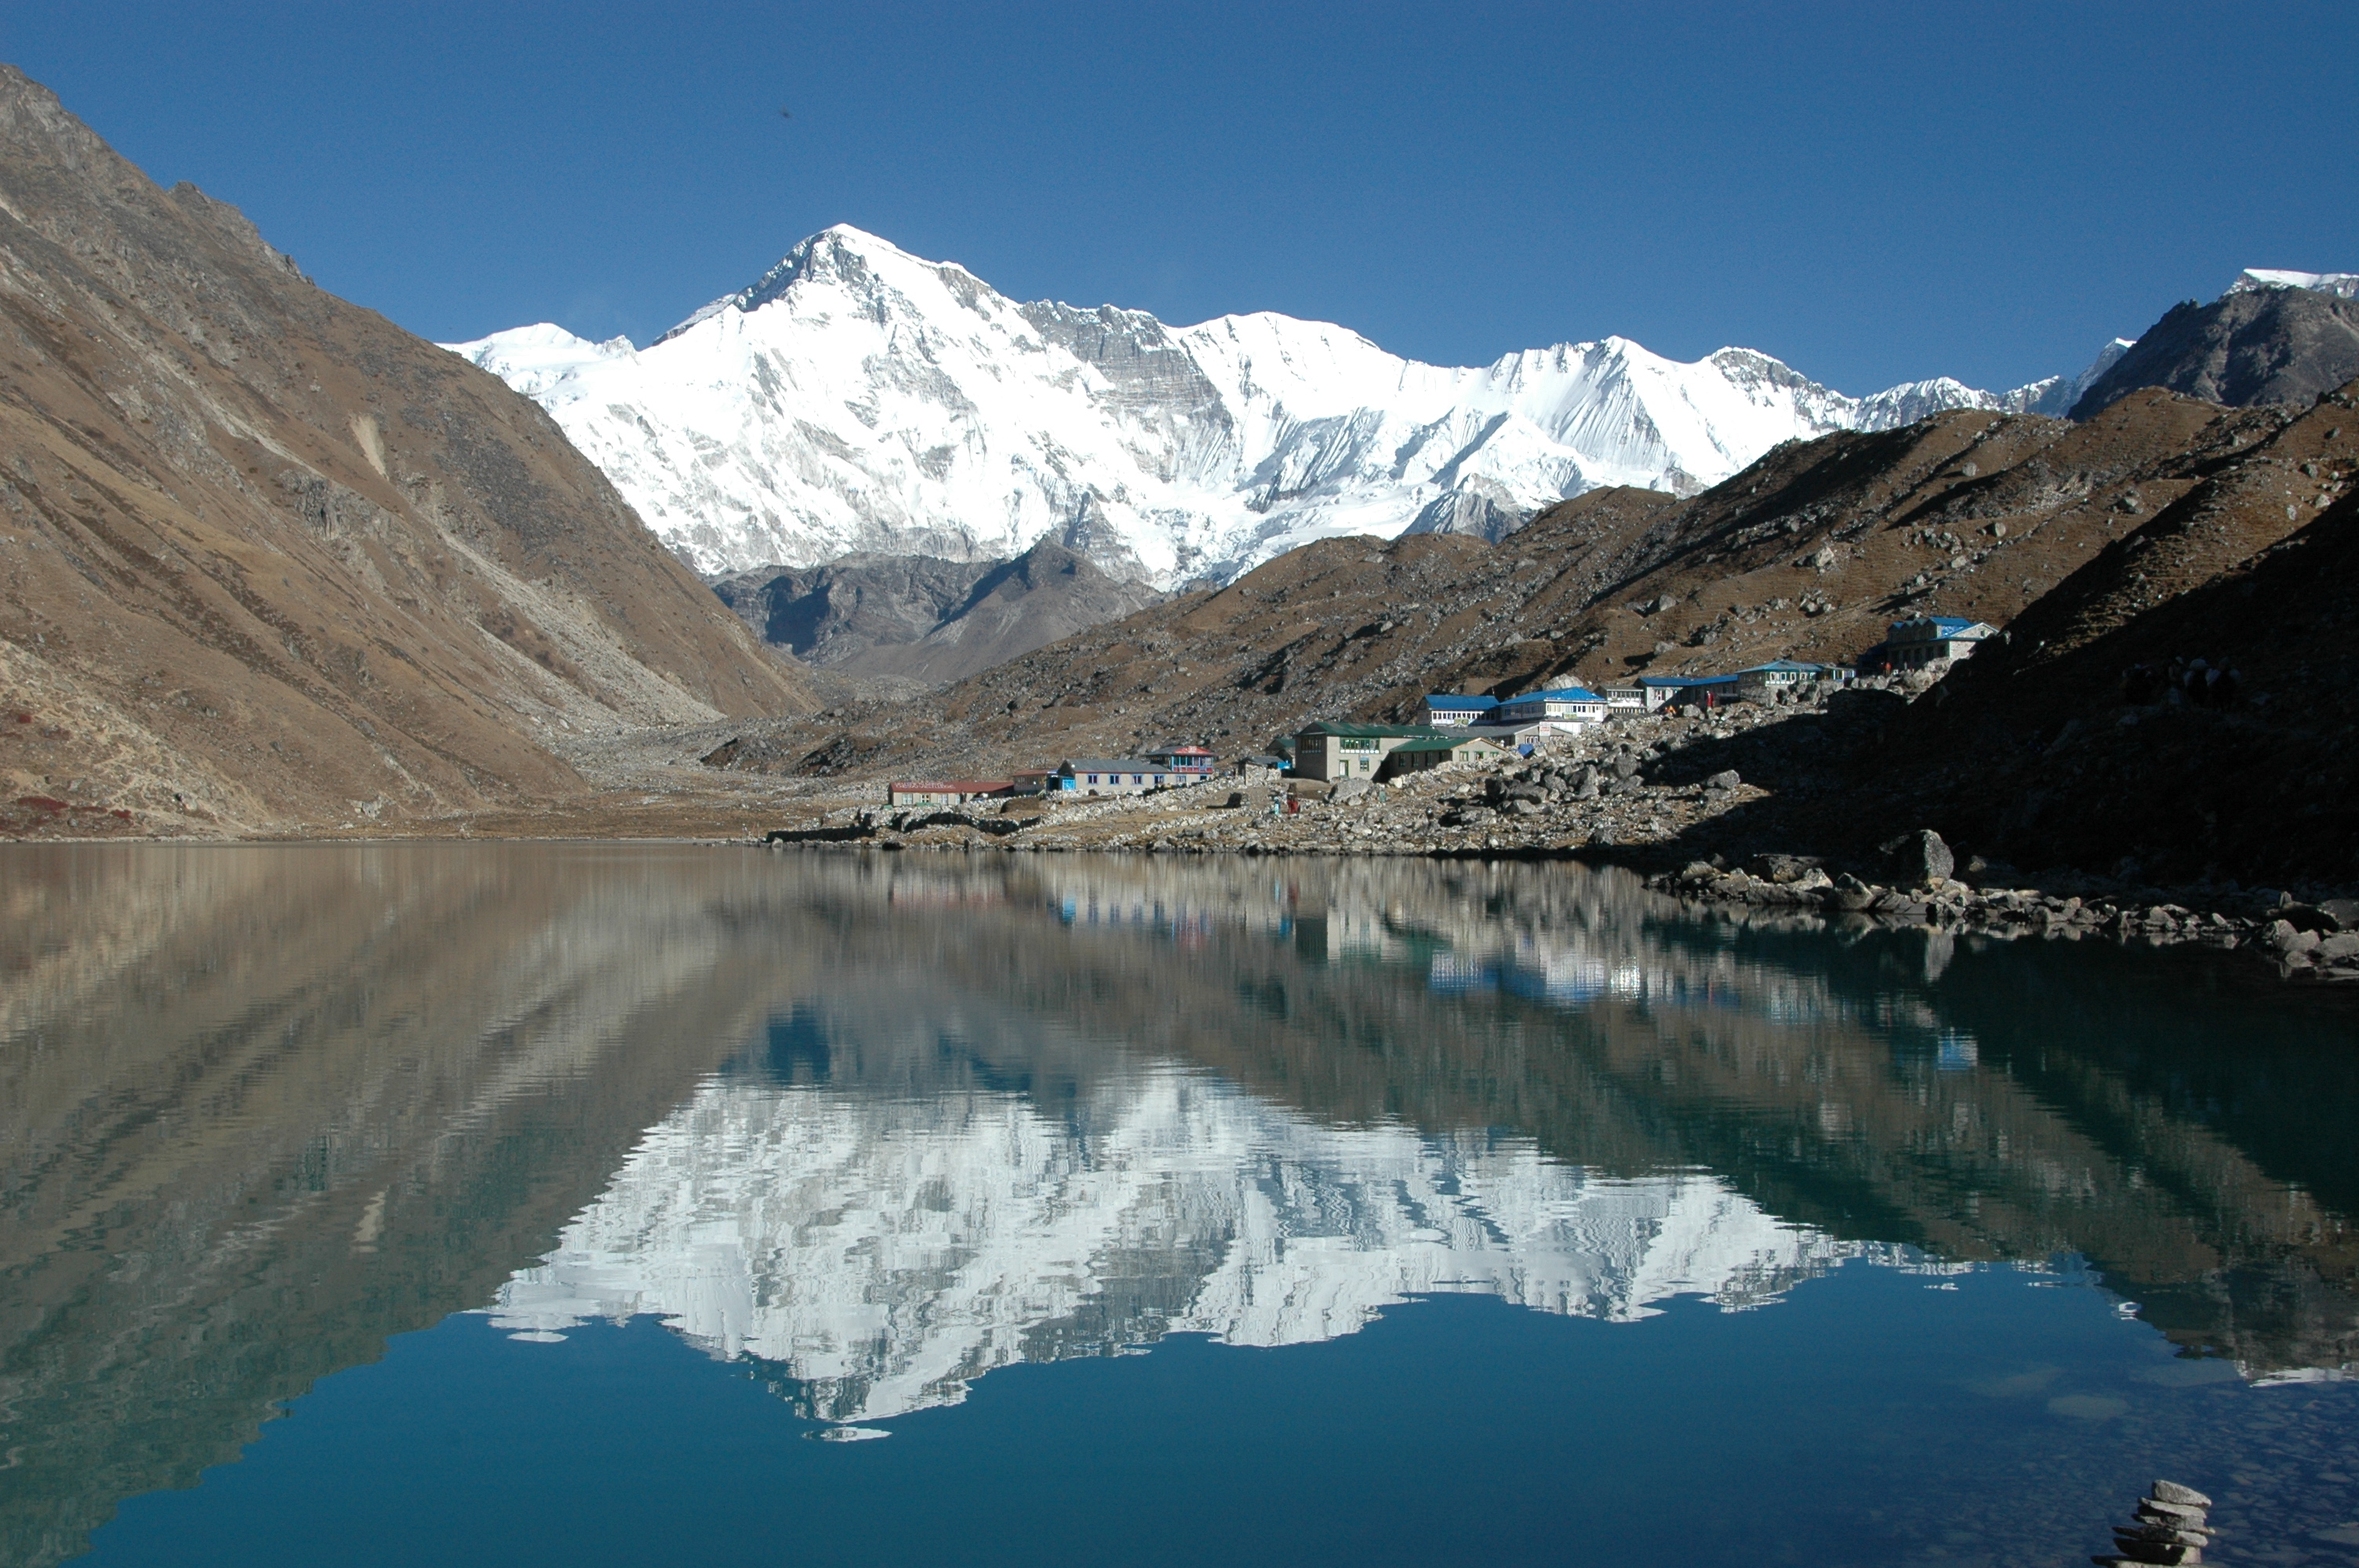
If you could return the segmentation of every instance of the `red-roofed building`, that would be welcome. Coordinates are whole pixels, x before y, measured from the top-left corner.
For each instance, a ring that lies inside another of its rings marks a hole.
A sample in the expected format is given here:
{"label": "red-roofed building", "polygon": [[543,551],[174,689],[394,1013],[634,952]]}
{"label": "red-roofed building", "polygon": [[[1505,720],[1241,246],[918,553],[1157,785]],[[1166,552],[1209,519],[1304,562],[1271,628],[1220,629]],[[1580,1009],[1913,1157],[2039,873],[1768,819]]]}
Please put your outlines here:
{"label": "red-roofed building", "polygon": [[1006,798],[1016,794],[1015,784],[1009,780],[953,780],[946,781],[897,781],[888,784],[888,806],[956,806],[974,800]]}

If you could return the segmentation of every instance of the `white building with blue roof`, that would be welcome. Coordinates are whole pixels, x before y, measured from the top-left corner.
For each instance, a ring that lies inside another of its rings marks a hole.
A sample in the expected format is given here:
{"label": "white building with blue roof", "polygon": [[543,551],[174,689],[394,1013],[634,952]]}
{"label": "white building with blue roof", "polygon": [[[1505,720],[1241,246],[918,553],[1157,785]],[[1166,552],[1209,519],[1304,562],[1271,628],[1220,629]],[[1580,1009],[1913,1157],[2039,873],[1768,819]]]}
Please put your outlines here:
{"label": "white building with blue roof", "polygon": [[1489,722],[1493,712],[1499,705],[1497,699],[1489,697],[1443,693],[1428,695],[1425,698],[1426,724],[1436,727],[1459,727]]}
{"label": "white building with blue roof", "polygon": [[1943,668],[1972,654],[1978,643],[1998,634],[1995,626],[1961,617],[1923,616],[1891,623],[1881,654],[1883,662],[1894,670],[1912,670],[1938,666]]}
{"label": "white building with blue roof", "polygon": [[1610,713],[1606,697],[1587,688],[1574,686],[1525,693],[1500,701],[1486,722],[1495,726],[1516,726],[1538,723],[1560,730],[1573,730],[1604,721]]}

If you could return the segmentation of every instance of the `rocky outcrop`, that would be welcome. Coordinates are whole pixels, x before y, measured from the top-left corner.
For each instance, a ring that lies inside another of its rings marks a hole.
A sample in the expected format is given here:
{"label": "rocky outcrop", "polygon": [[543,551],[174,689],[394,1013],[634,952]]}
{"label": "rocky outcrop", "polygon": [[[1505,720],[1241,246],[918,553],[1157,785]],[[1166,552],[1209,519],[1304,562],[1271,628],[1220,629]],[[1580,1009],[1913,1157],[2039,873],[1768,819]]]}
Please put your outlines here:
{"label": "rocky outcrop", "polygon": [[494,378],[312,285],[239,213],[189,186],[161,190],[23,73],[0,66],[0,833],[284,831],[545,799],[581,785],[548,740],[612,727],[799,710],[812,705],[792,667],[762,649],[659,545],[543,412]]}
{"label": "rocky outcrop", "polygon": [[1150,587],[1110,577],[1087,557],[1045,540],[1011,561],[957,562],[934,557],[857,554],[802,571],[777,566],[721,579],[715,593],[766,641],[813,665],[853,676],[897,676],[932,684],[959,679],[1103,622],[1124,617],[1163,598]]}
{"label": "rocky outcrop", "polygon": [[2235,288],[2206,306],[2188,300],[2171,308],[2086,390],[2071,412],[2073,418],[2086,419],[2140,387],[2158,387],[2234,407],[2275,403],[2302,406],[2359,375],[2359,300],[2319,287],[2265,287]]}

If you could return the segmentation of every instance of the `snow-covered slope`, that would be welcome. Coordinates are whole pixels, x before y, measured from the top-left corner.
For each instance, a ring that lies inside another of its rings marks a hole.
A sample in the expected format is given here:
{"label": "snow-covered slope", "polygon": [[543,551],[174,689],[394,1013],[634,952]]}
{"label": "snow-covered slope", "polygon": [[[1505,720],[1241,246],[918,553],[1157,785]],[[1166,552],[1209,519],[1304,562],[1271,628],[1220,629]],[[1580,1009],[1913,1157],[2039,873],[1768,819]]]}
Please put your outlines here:
{"label": "snow-covered slope", "polygon": [[2359,274],[2343,273],[2314,273],[2280,269],[2247,268],[2241,272],[2227,292],[2233,294],[2280,288],[2298,288],[2327,293],[2344,298],[2359,298]]}
{"label": "snow-covered slope", "polygon": [[1725,349],[1692,364],[1669,361],[1621,338],[1523,351],[1480,369],[1437,367],[1395,357],[1343,327],[1262,313],[1172,330],[1144,312],[1012,302],[954,264],[926,262],[860,231],[838,226],[805,241],[753,287],[706,307],[647,349],[583,341],[545,323],[451,347],[542,403],[680,557],[708,574],[774,564],[807,566],[858,549],[972,558],[1014,557],[1044,535],[1158,585],[1234,572],[1315,537],[1424,527],[1498,533],[1551,502],[1603,484],[1689,491],[1725,479],[1781,441],[1845,427],[1885,428],[1951,407],[2045,408],[2057,380],[1995,395],[1944,378],[1852,399],[1751,350]]}
{"label": "snow-covered slope", "polygon": [[842,1422],[960,1401],[972,1379],[1008,1364],[1122,1351],[1180,1331],[1266,1347],[1347,1336],[1410,1294],[1484,1292],[1539,1310],[1627,1323],[1674,1296],[1704,1295],[1733,1310],[1759,1303],[1849,1256],[1952,1271],[1784,1224],[1701,1172],[1615,1181],[1548,1160],[1526,1141],[1319,1125],[1200,1074],[1167,1067],[1108,1087],[1064,1117],[1044,1116],[1021,1096],[986,1091],[919,1098],[718,1079],[646,1138],[603,1195],[565,1229],[553,1254],[502,1288],[494,1321],[530,1339],[592,1321],[653,1313],[716,1356],[773,1363],[810,1415]]}

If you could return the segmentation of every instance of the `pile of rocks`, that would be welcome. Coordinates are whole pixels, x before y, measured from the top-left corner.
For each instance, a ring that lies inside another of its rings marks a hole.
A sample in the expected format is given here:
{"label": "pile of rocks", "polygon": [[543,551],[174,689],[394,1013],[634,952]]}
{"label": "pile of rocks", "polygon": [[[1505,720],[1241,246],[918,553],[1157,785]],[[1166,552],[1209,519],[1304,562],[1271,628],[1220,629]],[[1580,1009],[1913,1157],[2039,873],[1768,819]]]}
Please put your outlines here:
{"label": "pile of rocks", "polygon": [[2201,912],[2161,900],[2158,893],[2075,896],[1996,884],[1979,861],[1967,870],[1982,885],[1957,880],[1952,854],[1937,833],[1924,829],[1887,842],[1881,849],[1880,881],[1827,871],[1816,857],[1763,853],[1734,868],[1715,858],[1650,877],[1650,886],[1685,897],[1711,902],[1789,907],[1884,923],[1932,925],[2002,935],[2100,936],[2158,946],[2188,944],[2249,951],[2273,964],[2283,979],[2359,983],[2359,900],[2328,899],[2310,905],[2268,890],[2234,900],[2246,913]]}
{"label": "pile of rocks", "polygon": [[2286,977],[2310,973],[2320,978],[2359,978],[2359,899],[2330,899],[2310,906],[2283,894],[2279,906],[2256,935],[2256,946],[2274,957]]}
{"label": "pile of rocks", "polygon": [[2118,1568],[2124,1564],[2199,1564],[2203,1561],[2202,1551],[2213,1536],[2207,1523],[2211,1499],[2201,1493],[2170,1481],[2157,1479],[2138,1504],[2131,1524],[2114,1527],[2115,1552],[2093,1555],[2092,1561],[2106,1568]]}

